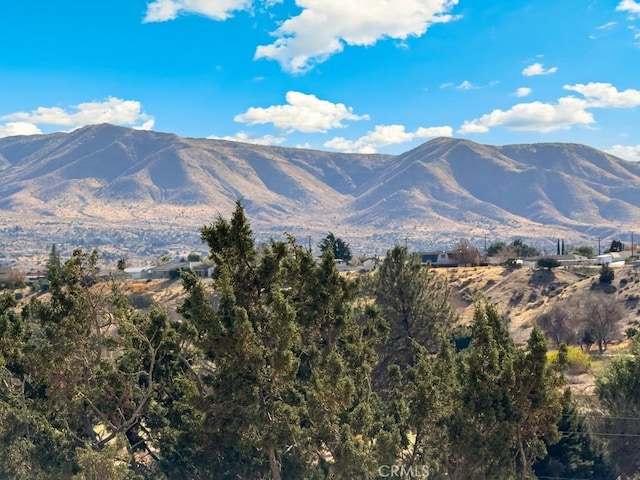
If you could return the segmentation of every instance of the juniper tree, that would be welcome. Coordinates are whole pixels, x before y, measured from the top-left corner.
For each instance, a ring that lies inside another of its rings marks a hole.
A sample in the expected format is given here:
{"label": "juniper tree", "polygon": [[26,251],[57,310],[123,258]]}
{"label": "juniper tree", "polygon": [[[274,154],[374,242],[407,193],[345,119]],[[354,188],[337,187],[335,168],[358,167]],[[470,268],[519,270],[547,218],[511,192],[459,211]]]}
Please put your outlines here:
{"label": "juniper tree", "polygon": [[[370,308],[357,315],[353,308],[357,284],[337,274],[332,251],[326,251],[318,266],[309,252],[289,237],[284,241],[272,241],[257,250],[242,204],[238,203],[230,221],[220,217],[211,225],[203,228],[202,236],[217,267],[214,281],[215,301],[211,303],[209,293],[198,279],[187,275],[184,282],[188,295],[180,310],[193,343],[203,356],[204,363],[193,367],[199,374],[202,390],[193,392],[192,407],[203,419],[203,428],[197,438],[204,440],[201,448],[213,452],[216,459],[208,468],[220,478],[250,477],[291,478],[319,475],[335,478],[371,478],[375,467],[370,455],[374,444],[372,423],[375,417],[375,398],[369,381],[375,358],[374,347],[384,329],[375,310]],[[190,454],[203,457],[195,448]]]}
{"label": "juniper tree", "polygon": [[438,274],[436,270],[422,265],[419,256],[408,253],[404,247],[397,246],[388,251],[382,264],[375,275],[373,290],[375,301],[383,316],[389,322],[390,334],[381,353],[381,366],[379,370],[384,372],[388,365],[395,363],[403,367],[411,363],[415,353],[412,341],[425,347],[430,351],[437,351],[443,338],[448,338],[454,317],[453,309],[449,300],[449,288],[444,277]]}

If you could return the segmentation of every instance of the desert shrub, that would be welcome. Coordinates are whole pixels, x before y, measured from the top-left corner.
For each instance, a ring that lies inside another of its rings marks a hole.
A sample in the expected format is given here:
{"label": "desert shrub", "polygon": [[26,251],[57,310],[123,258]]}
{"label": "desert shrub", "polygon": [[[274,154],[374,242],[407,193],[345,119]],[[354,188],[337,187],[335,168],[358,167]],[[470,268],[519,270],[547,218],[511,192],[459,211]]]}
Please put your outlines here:
{"label": "desert shrub", "polygon": [[[576,375],[588,372],[591,368],[591,361],[590,356],[579,348],[574,346],[566,346],[566,353],[567,353],[565,370],[569,374]],[[550,366],[557,366],[559,359],[559,350],[547,353],[547,360]]]}
{"label": "desert shrub", "polygon": [[600,283],[605,284],[611,284],[615,277],[615,273],[613,269],[609,266],[607,265],[603,265],[600,271],[599,278]]}
{"label": "desert shrub", "polygon": [[129,302],[134,308],[139,309],[148,309],[152,307],[155,303],[153,297],[149,294],[133,294],[128,297]]}
{"label": "desert shrub", "polygon": [[540,268],[545,268],[550,270],[559,266],[560,264],[558,260],[552,257],[541,257],[537,262],[537,266]]}

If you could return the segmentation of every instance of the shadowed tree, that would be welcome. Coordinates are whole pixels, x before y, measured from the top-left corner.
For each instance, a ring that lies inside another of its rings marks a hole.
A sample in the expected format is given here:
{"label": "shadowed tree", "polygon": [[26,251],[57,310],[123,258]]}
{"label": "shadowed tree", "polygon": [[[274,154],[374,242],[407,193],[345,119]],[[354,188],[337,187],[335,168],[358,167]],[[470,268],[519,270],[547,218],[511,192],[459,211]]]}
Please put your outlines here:
{"label": "shadowed tree", "polygon": [[335,259],[342,260],[348,263],[352,258],[352,254],[348,243],[347,243],[339,237],[336,237],[333,233],[329,232],[328,234],[322,241],[318,246],[323,254],[326,250],[331,250]]}

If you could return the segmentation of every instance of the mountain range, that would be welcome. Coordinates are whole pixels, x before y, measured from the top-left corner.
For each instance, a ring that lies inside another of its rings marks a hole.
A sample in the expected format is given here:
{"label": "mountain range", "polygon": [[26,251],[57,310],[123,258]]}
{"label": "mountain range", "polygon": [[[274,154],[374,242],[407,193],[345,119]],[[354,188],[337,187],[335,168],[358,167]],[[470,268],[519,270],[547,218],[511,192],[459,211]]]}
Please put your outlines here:
{"label": "mountain range", "polygon": [[201,226],[231,212],[236,200],[241,199],[255,232],[307,234],[331,231],[347,238],[429,238],[433,240],[468,238],[558,238],[580,239],[629,233],[640,224],[640,164],[626,161],[584,145],[556,143],[490,146],[461,139],[437,138],[399,155],[335,153],[305,149],[255,145],[214,139],[184,138],[171,134],[136,130],[105,124],[84,127],[68,133],[0,138],[0,210],[8,223],[28,224],[40,220],[62,224],[72,222],[114,228],[120,225],[139,225],[153,228]]}

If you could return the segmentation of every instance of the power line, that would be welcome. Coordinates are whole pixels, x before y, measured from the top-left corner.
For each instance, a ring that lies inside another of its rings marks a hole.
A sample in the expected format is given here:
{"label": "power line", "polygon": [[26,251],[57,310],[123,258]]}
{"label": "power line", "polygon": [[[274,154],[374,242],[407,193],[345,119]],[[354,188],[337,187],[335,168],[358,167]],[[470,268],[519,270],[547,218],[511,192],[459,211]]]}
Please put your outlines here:
{"label": "power line", "polygon": [[[584,418],[596,418],[609,419],[630,420],[640,420],[640,417],[625,417],[621,416],[603,415],[596,415],[584,414],[580,413],[579,415]],[[570,414],[564,414],[561,416],[566,417],[571,417],[575,415]]]}
{"label": "power line", "polygon": [[565,431],[559,430],[558,432],[566,436],[577,434],[594,435],[606,436],[617,437],[640,437],[640,434],[636,434],[614,433],[601,432],[581,431]]}

